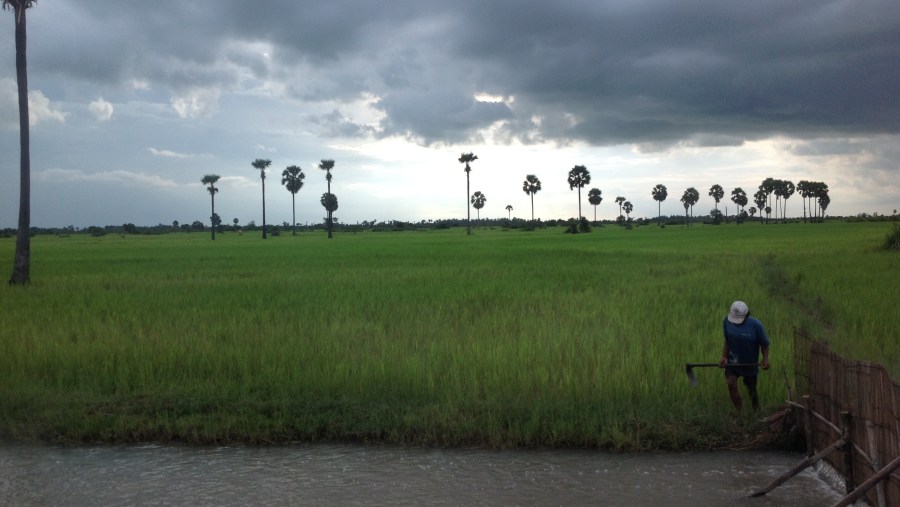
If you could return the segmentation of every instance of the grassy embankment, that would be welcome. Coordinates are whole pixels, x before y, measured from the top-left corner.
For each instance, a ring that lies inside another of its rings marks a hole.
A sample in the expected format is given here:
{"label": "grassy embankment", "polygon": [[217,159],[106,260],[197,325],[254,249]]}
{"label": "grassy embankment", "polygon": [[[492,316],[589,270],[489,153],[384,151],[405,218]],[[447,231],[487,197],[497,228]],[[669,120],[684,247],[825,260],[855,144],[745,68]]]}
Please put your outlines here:
{"label": "grassy embankment", "polygon": [[[628,449],[683,448],[725,445],[753,422],[734,422],[719,369],[697,369],[700,386],[688,386],[684,362],[718,360],[722,318],[732,300],[745,299],[773,337],[772,370],[763,374],[761,394],[770,409],[785,400],[784,374],[791,375],[790,337],[794,324],[811,325],[849,356],[900,365],[896,284],[899,279],[896,253],[877,250],[887,230],[883,224],[796,224],[764,226],[755,224],[625,229],[608,226],[575,237],[554,229],[533,231],[479,230],[470,238],[462,230],[343,234],[328,242],[320,232],[262,240],[256,235],[222,234],[212,243],[207,235],[34,237],[32,283],[28,288],[0,286],[0,437],[70,442],[170,440],[193,442],[283,442],[297,440],[359,440],[438,445],[529,446],[581,446]],[[0,259],[12,259],[13,239],[0,240]]]}

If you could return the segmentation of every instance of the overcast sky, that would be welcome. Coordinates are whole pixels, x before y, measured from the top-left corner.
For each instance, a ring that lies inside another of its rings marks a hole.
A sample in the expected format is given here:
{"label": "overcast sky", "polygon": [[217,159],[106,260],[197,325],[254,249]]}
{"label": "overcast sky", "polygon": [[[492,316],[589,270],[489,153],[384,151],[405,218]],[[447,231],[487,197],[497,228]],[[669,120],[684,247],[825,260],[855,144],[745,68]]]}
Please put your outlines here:
{"label": "overcast sky", "polygon": [[[687,187],[696,187],[702,195],[694,214],[705,214],[714,206],[708,187],[742,188],[751,196],[764,178],[823,181],[830,186],[830,214],[891,213],[900,206],[900,10],[895,0],[729,2],[720,0],[462,0],[198,1],[44,0],[28,11],[28,65],[31,115],[32,225],[45,227],[210,221],[209,196],[199,181],[208,172],[221,175],[215,208],[225,222],[262,222],[262,190],[253,159],[272,159],[266,186],[267,222],[291,221],[291,195],[280,183],[283,168],[299,164],[307,178],[297,197],[297,222],[319,222],[326,214],[318,202],[327,185],[318,161],[334,158],[333,189],[341,206],[335,214],[341,222],[465,218],[466,180],[459,154],[475,152],[470,189],[487,195],[482,217],[517,216],[530,219],[530,200],[521,187],[527,174],[537,174],[544,187],[534,198],[535,216],[545,219],[576,217],[579,196],[565,182],[573,165],[586,165],[593,179],[582,194],[584,216],[594,216],[585,194],[594,186],[604,193],[598,217],[618,216],[617,195],[633,202],[635,218],[657,216],[650,190],[659,182],[669,188],[663,214],[683,213],[679,198]],[[0,227],[15,227],[18,207],[18,136],[13,13],[0,12]],[[803,215],[800,197],[788,200],[787,215]]]}

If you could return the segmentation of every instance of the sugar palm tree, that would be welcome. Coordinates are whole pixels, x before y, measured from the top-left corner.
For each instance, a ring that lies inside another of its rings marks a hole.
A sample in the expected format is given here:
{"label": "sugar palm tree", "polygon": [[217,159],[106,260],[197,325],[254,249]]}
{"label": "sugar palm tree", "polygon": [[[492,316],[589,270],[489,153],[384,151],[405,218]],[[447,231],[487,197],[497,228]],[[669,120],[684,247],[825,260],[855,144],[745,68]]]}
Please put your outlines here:
{"label": "sugar palm tree", "polygon": [[810,187],[809,194],[810,192],[810,202],[809,206],[811,219],[813,218],[817,221],[824,219],[824,214],[821,213],[820,198],[823,196],[827,196],[829,189],[827,183],[815,181],[809,183]]}
{"label": "sugar palm tree", "polygon": [[471,235],[470,216],[469,198],[470,188],[470,175],[471,169],[470,164],[479,158],[471,152],[469,153],[464,153],[459,157],[458,161],[465,164],[464,172],[466,173],[467,183],[467,188],[466,192],[467,198],[467,235]]}
{"label": "sugar palm tree", "polygon": [[741,212],[737,213],[738,218],[737,222],[740,224],[742,221],[741,217],[744,208],[749,202],[745,191],[740,187],[736,187],[731,194],[731,199],[736,205],[740,207]]}
{"label": "sugar palm tree", "polygon": [[782,219],[786,221],[786,204],[788,199],[796,192],[796,188],[792,181],[786,180],[781,181],[781,186],[780,190],[782,201]]}
{"label": "sugar palm tree", "polygon": [[582,165],[576,165],[569,171],[567,180],[571,190],[578,188],[578,219],[582,219],[581,208],[581,188],[589,184],[591,180],[590,174],[586,167]]}
{"label": "sugar palm tree", "polygon": [[321,204],[327,210],[328,232],[328,238],[332,239],[332,232],[333,212],[338,209],[338,201],[336,195],[329,193],[324,193],[320,199]]}
{"label": "sugar palm tree", "polygon": [[534,213],[533,198],[536,193],[541,190],[541,182],[534,174],[528,174],[523,184],[523,191],[531,197],[531,216],[532,222],[534,219]]}
{"label": "sugar palm tree", "polygon": [[[765,209],[766,205],[767,196],[765,191],[761,188],[753,195],[753,202],[755,203],[762,215],[762,211]],[[767,223],[762,220],[762,216],[760,218],[760,223],[762,224]],[[753,215],[751,212],[751,216]]]}
{"label": "sugar palm tree", "polygon": [[825,213],[830,203],[830,198],[827,189],[827,185],[825,189],[819,196],[818,199],[818,204],[821,211],[821,220],[824,221]]}
{"label": "sugar palm tree", "polygon": [[690,226],[688,211],[690,205],[689,202],[690,197],[687,191],[685,191],[682,196],[680,200],[682,203],[685,210],[686,219],[685,222],[686,226]]}
{"label": "sugar palm tree", "polygon": [[[332,195],[331,190],[332,175],[331,172],[335,164],[334,160],[328,159],[322,159],[319,165],[319,169],[326,171],[327,189],[328,187],[327,195]],[[325,205],[323,200],[323,206],[325,206],[328,211],[327,223],[328,239],[332,238],[333,224],[333,219],[332,215],[333,211],[337,209],[337,200],[335,196],[334,201],[334,210],[328,210],[328,206]]]}
{"label": "sugar palm tree", "polygon": [[803,205],[803,221],[806,222],[807,221],[806,202],[809,195],[809,182],[806,180],[800,180],[796,186],[796,190],[801,197]]}
{"label": "sugar palm tree", "polygon": [[633,206],[631,202],[626,200],[623,204],[623,209],[626,215],[626,219],[630,221],[630,214],[633,210]]}
{"label": "sugar palm tree", "polygon": [[724,188],[717,184],[713,184],[709,190],[708,195],[714,198],[715,204],[715,209],[718,210],[718,204],[724,196]]}
{"label": "sugar palm tree", "polygon": [[513,210],[513,206],[511,205],[507,205],[505,209],[508,211],[508,219],[511,220],[511,211]]}
{"label": "sugar palm tree", "polygon": [[207,189],[211,197],[211,222],[212,228],[211,239],[215,240],[216,225],[214,217],[216,216],[214,202],[215,194],[220,190],[214,185],[220,178],[220,176],[215,174],[207,174],[202,178],[201,183],[208,186]]}
{"label": "sugar palm tree", "polygon": [[486,201],[486,197],[481,191],[476,191],[471,197],[470,201],[472,206],[476,208],[478,214],[477,219],[480,223],[480,209],[483,208]]}
{"label": "sugar palm tree", "polygon": [[262,238],[267,239],[266,225],[265,188],[265,181],[266,177],[265,172],[267,168],[271,165],[271,160],[267,159],[256,159],[251,164],[252,166],[260,171],[260,176],[262,184]]}
{"label": "sugar palm tree", "polygon": [[[764,191],[767,196],[767,202],[769,208],[772,204],[771,199],[771,195],[776,191],[777,183],[775,179],[770,177],[766,177],[760,185],[759,188]],[[777,206],[776,208],[776,220],[777,218]]]}
{"label": "sugar palm tree", "polygon": [[693,207],[699,200],[699,192],[693,187],[689,187],[685,192],[685,194],[688,198],[688,204],[690,208],[690,213],[691,219],[693,216]]}
{"label": "sugar palm tree", "polygon": [[686,214],[686,223],[689,227],[691,224],[690,218],[688,215],[688,209],[691,208],[691,217],[692,215],[692,208],[695,203],[699,200],[699,192],[693,187],[688,187],[683,194],[682,198],[680,199],[684,206]]}
{"label": "sugar palm tree", "polygon": [[621,196],[617,196],[619,197],[616,197],[615,201],[619,206],[620,211],[619,216],[622,216],[622,204],[625,202],[626,198]]}
{"label": "sugar palm tree", "polygon": [[658,202],[658,224],[661,228],[661,202],[665,201],[667,197],[667,188],[661,184],[657,184],[652,190],[652,198]]}
{"label": "sugar palm tree", "polygon": [[2,8],[5,10],[9,8],[13,9],[15,28],[15,47],[19,118],[20,148],[20,189],[19,212],[13,270],[8,284],[15,285],[27,285],[30,280],[30,132],[28,100],[26,45],[27,40],[26,27],[26,10],[35,4],[37,0],[2,0]]}
{"label": "sugar palm tree", "polygon": [[282,173],[282,178],[281,182],[292,195],[292,235],[296,235],[296,224],[295,201],[296,193],[303,187],[304,183],[305,175],[300,167],[295,165],[290,165]]}
{"label": "sugar palm tree", "polygon": [[594,205],[594,222],[598,221],[597,220],[596,215],[597,206],[603,201],[602,195],[602,191],[598,188],[591,188],[588,193],[588,198],[589,204]]}

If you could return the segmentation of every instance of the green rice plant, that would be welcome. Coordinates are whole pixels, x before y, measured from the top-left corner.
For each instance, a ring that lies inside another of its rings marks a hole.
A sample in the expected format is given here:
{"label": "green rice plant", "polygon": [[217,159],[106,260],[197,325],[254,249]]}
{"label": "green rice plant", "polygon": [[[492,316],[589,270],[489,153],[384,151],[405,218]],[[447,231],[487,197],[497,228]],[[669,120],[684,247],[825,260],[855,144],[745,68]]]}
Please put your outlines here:
{"label": "green rice plant", "polygon": [[[732,417],[720,370],[702,371],[698,388],[687,385],[684,362],[717,360],[721,347],[721,320],[733,299],[744,299],[764,322],[773,340],[772,371],[763,373],[761,396],[768,407],[780,406],[786,395],[782,376],[790,377],[793,327],[808,326],[861,359],[897,358],[896,316],[874,319],[892,292],[886,281],[896,268],[875,247],[879,233],[867,224],[825,224],[763,226],[600,228],[589,234],[565,235],[561,227],[518,232],[481,230],[474,237],[457,230],[342,235],[328,242],[319,234],[274,237],[262,243],[257,237],[223,234],[214,243],[201,235],[34,237],[32,283],[29,287],[0,287],[0,436],[65,441],[183,440],[190,442],[282,442],[296,440],[370,440],[432,445],[569,446],[627,449],[684,448],[728,444],[752,429],[750,421]],[[12,254],[12,242],[0,239],[0,253]],[[860,302],[846,309],[850,296]]]}
{"label": "green rice plant", "polygon": [[900,223],[894,222],[892,225],[892,229],[886,236],[884,240],[884,248],[887,250],[900,250]]}

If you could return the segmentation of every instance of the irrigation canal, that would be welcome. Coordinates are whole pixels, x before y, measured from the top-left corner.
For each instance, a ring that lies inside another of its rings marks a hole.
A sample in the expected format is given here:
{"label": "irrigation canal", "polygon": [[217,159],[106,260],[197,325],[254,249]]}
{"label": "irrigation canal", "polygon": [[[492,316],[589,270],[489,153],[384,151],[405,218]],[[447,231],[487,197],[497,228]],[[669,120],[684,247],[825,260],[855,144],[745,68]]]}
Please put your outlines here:
{"label": "irrigation canal", "polygon": [[841,497],[811,468],[763,498],[750,499],[746,496],[802,460],[801,454],[751,451],[735,452],[622,454],[571,450],[458,450],[346,445],[297,445],[266,447],[189,447],[154,445],[128,446],[64,447],[0,444],[0,505],[32,506],[185,505],[517,505],[818,506],[836,503]]}

